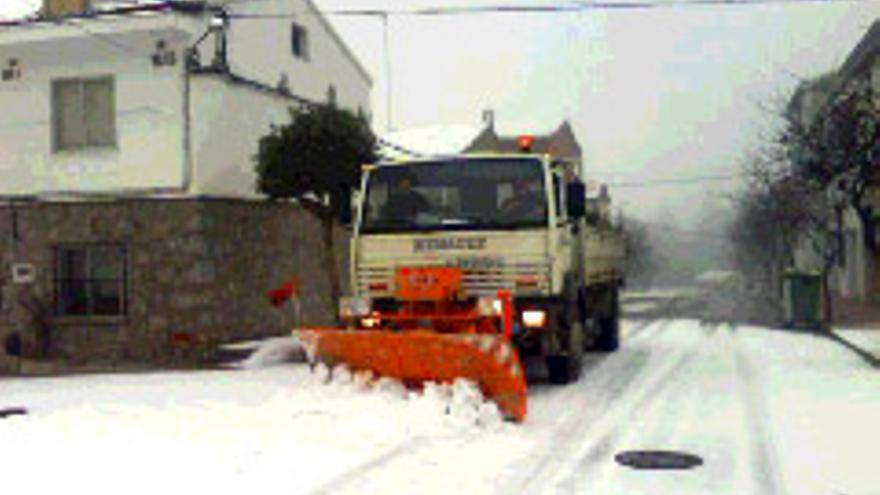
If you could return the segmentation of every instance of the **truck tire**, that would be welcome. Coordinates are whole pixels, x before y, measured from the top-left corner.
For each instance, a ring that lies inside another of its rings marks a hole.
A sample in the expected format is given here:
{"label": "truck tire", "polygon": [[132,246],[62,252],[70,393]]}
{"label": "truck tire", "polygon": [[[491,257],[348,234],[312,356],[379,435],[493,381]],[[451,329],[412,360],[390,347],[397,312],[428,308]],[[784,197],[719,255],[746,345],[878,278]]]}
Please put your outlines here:
{"label": "truck tire", "polygon": [[567,344],[568,352],[563,355],[554,355],[546,356],[545,360],[548,373],[548,379],[550,383],[562,385],[577,381],[580,376],[582,366],[583,348],[583,325],[577,319],[577,312],[571,315],[572,320],[569,321]]}
{"label": "truck tire", "polygon": [[618,288],[614,287],[610,289],[608,309],[597,319],[599,333],[596,345],[596,349],[602,352],[613,352],[619,349],[620,341],[620,309]]}
{"label": "truck tire", "polygon": [[548,372],[548,379],[550,383],[558,385],[565,385],[577,381],[580,376],[582,365],[581,353],[576,355],[561,355],[547,356],[545,360]]}

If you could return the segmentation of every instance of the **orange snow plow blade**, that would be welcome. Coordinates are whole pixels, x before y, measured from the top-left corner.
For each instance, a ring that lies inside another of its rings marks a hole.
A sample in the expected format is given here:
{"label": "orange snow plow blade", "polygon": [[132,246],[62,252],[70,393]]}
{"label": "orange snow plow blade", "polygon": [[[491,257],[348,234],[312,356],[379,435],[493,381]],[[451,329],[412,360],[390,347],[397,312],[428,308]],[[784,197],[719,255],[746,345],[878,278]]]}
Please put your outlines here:
{"label": "orange snow plow blade", "polygon": [[448,334],[425,330],[413,330],[401,332],[382,330],[345,330],[329,328],[293,331],[309,349],[313,358],[330,366],[344,364],[353,370],[368,370],[379,376],[399,379],[406,384],[419,384],[431,381],[449,382],[459,378],[471,379],[478,384],[486,398],[496,403],[504,416],[515,421],[524,421],[527,409],[527,386],[524,371],[517,354],[507,338],[502,335],[472,333]]}

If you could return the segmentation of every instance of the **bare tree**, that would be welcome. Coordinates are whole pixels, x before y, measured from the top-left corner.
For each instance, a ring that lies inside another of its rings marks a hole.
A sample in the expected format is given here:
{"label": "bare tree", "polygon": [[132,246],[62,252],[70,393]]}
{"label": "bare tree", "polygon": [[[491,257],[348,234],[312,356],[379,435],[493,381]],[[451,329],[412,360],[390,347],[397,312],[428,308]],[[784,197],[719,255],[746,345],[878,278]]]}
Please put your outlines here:
{"label": "bare tree", "polygon": [[869,192],[880,184],[878,170],[880,166],[880,105],[875,101],[870,81],[865,77],[843,82],[832,76],[826,76],[828,82],[812,89],[815,108],[805,108],[806,90],[800,89],[783,115],[786,125],[778,140],[794,171],[817,190],[838,189],[862,222],[863,242],[870,253],[877,254],[878,248],[874,233],[874,213]]}
{"label": "bare tree", "polygon": [[756,299],[765,303],[759,305],[761,311],[780,312],[782,305],[782,282],[785,271],[796,266],[796,252],[813,255],[822,280],[826,321],[831,322],[833,314],[829,286],[830,273],[840,256],[841,248],[839,224],[835,215],[837,205],[820,182],[806,174],[791,161],[790,141],[785,138],[789,128],[785,128],[777,139],[753,155],[745,168],[748,184],[746,191],[736,198],[737,214],[727,234],[732,246],[733,264],[754,285]]}

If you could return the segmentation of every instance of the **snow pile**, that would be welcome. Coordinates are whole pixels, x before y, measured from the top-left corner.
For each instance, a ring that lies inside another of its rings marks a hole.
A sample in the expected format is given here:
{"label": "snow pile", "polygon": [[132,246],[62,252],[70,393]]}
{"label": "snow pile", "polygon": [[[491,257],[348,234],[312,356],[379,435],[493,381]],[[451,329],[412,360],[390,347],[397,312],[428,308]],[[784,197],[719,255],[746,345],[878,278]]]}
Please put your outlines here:
{"label": "snow pile", "polygon": [[[450,472],[481,468],[463,480],[440,480],[437,487],[454,488],[460,482],[465,493],[479,492],[514,454],[524,449],[513,425],[504,423],[493,404],[486,401],[473,383],[429,384],[420,392],[408,390],[398,381],[340,368],[288,364],[220,371],[117,375],[93,375],[48,379],[8,380],[0,382],[2,405],[27,407],[31,414],[0,419],[0,465],[15,475],[4,482],[8,492],[27,491],[46,493],[76,486],[88,486],[92,494],[114,493],[137,478],[133,493],[177,493],[187,490],[222,494],[246,492],[268,484],[287,493],[362,493],[361,479],[394,492],[403,476],[417,486],[441,465]],[[276,345],[264,346],[261,363],[271,362],[289,348],[290,339],[279,339]],[[44,476],[47,465],[56,473],[51,477]]]}
{"label": "snow pile", "polygon": [[496,404],[484,398],[478,386],[470,380],[460,379],[451,384],[427,383],[421,393],[411,392],[409,397],[412,409],[422,417],[430,418],[445,414],[445,425],[461,428],[477,427],[483,429],[497,430],[503,426],[503,418]]}
{"label": "snow pile", "polygon": [[307,353],[306,347],[300,340],[293,336],[287,336],[268,339],[260,343],[256,350],[247,358],[237,366],[247,369],[255,369],[285,363],[306,361]]}
{"label": "snow pile", "polygon": [[[339,365],[331,369],[321,362],[310,366],[312,384],[329,385],[342,391],[375,393],[387,400],[405,402],[414,422],[435,422],[437,418],[444,417],[442,427],[464,428],[474,427],[496,429],[503,423],[503,418],[496,404],[484,398],[479,386],[471,380],[459,379],[452,383],[426,383],[421,390],[408,390],[400,381],[384,377],[376,377],[369,371],[354,372],[344,365]],[[305,343],[295,336],[269,339],[261,343],[254,353],[238,365],[242,368],[253,370],[293,362],[314,361],[309,358],[313,354]]]}
{"label": "snow pile", "polygon": [[377,378],[369,371],[353,372],[344,365],[335,366],[332,370],[323,364],[316,364],[313,370],[313,381],[317,383],[327,385],[341,392],[340,396],[348,396],[351,392],[373,394],[381,401],[398,408],[403,407],[404,412],[402,420],[413,429],[429,430],[433,433],[439,433],[448,429],[457,430],[482,429],[496,431],[504,427],[503,416],[495,403],[485,398],[477,384],[471,380],[459,379],[451,383],[426,382],[421,390],[408,390],[400,381],[386,377]]}

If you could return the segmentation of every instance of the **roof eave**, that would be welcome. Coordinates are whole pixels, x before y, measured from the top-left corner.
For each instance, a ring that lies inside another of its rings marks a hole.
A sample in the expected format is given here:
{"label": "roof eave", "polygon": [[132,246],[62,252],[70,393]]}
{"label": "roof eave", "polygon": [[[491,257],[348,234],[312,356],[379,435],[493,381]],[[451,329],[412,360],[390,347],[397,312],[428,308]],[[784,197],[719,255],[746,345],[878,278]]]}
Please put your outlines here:
{"label": "roof eave", "polygon": [[876,20],[849,55],[842,65],[839,71],[840,75],[846,79],[850,79],[865,71],[870,64],[872,60],[880,54],[880,20]]}
{"label": "roof eave", "polygon": [[201,13],[213,9],[206,1],[166,1],[161,3],[134,5],[103,10],[99,10],[61,16],[54,16],[50,17],[37,14],[20,19],[0,21],[0,27],[6,27],[10,28],[43,24],[61,24],[68,20],[83,19],[90,19],[111,16],[117,16],[138,13],[160,12],[171,11],[183,13]]}

